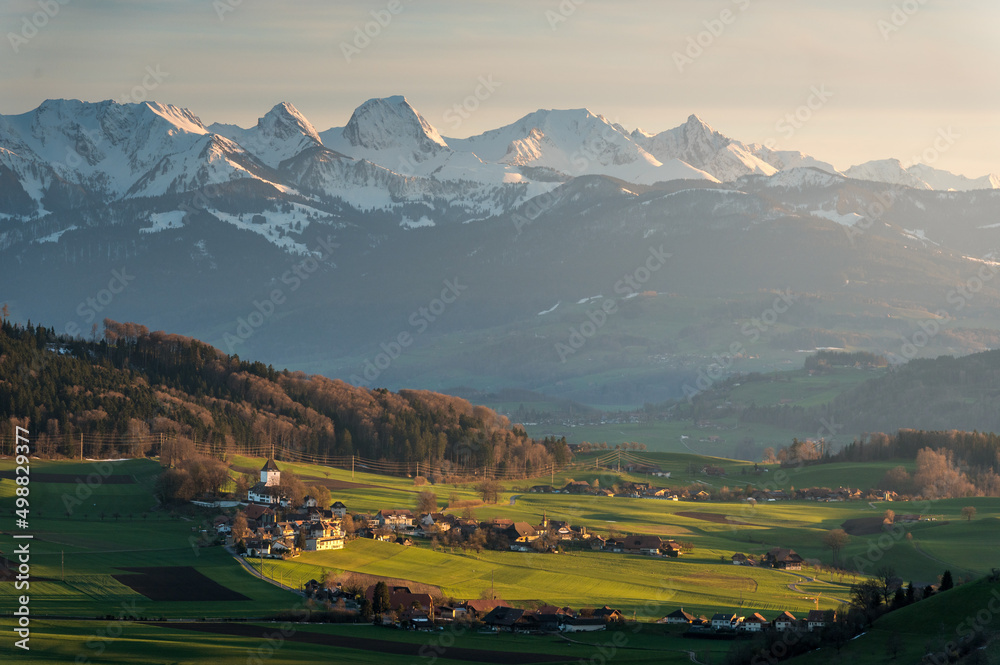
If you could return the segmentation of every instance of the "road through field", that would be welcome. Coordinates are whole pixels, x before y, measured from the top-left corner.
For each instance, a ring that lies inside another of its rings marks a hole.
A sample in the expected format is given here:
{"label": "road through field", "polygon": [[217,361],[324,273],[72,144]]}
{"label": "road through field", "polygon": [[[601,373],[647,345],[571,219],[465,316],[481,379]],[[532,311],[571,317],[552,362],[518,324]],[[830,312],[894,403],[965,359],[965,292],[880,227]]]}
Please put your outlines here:
{"label": "road through field", "polygon": [[[785,571],[778,571],[797,577],[798,581],[787,584],[787,588],[797,593],[805,595],[809,593],[801,590],[796,586],[801,582],[808,582],[824,584],[835,587],[837,586],[816,577],[810,577],[806,575],[802,574]],[[838,598],[832,598],[843,605],[850,605],[849,601]]]}

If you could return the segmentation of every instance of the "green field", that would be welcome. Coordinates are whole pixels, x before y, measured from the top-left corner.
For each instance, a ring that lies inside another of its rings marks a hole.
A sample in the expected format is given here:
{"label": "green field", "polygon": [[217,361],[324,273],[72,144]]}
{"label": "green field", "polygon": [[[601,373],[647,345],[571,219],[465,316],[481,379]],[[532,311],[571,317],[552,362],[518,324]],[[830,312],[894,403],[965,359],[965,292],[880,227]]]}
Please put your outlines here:
{"label": "green field", "polygon": [[[847,643],[838,653],[817,651],[799,657],[788,662],[798,665],[827,665],[834,663],[865,665],[890,662],[907,663],[934,662],[949,662],[945,651],[949,644],[955,645],[982,629],[996,632],[1000,626],[1000,584],[978,580],[887,614],[876,621],[873,627],[860,637]],[[995,664],[1000,654],[1000,644],[995,640],[984,648],[984,659],[972,662]],[[891,640],[895,640],[899,650],[893,657],[888,647]],[[927,653],[935,655],[936,660],[921,661]]]}
{"label": "green field", "polygon": [[[199,548],[201,523],[198,516],[183,516],[164,510],[154,510],[156,502],[152,494],[152,480],[160,465],[148,459],[112,463],[115,475],[130,475],[140,481],[134,484],[102,483],[91,489],[86,501],[76,506],[71,499],[78,498],[76,483],[30,482],[31,577],[46,580],[31,582],[31,606],[33,613],[90,617],[121,611],[122,603],[133,603],[143,617],[262,616],[263,608],[289,606],[296,600],[294,595],[244,573],[221,548]],[[151,601],[111,577],[124,572],[121,567],[190,566],[219,583],[251,598],[252,602],[179,602]],[[97,483],[100,475],[93,464],[35,462],[30,466],[34,472],[56,473]],[[6,479],[0,482],[0,505],[12,523],[13,483]],[[0,595],[5,609],[21,594],[9,583],[0,583]],[[12,553],[15,541],[5,534],[0,550]],[[0,469],[11,468],[10,461],[2,461]],[[66,505],[73,506],[68,516]]]}
{"label": "green field", "polygon": [[[730,565],[732,552],[760,554],[775,546],[795,548],[808,562],[828,564],[832,554],[822,546],[822,534],[855,517],[878,517],[890,506],[899,514],[918,512],[935,519],[907,525],[897,539],[884,535],[855,536],[840,555],[845,563],[867,569],[891,564],[905,580],[934,583],[946,567],[958,578],[973,578],[1000,564],[993,544],[1000,541],[1000,498],[937,501],[930,504],[781,502],[757,504],[671,501],[525,492],[530,485],[552,482],[550,477],[507,482],[498,504],[475,507],[476,518],[505,517],[537,524],[543,514],[601,533],[649,533],[692,543],[695,550],[674,560],[569,548],[561,554],[476,551],[438,547],[418,538],[412,547],[366,540],[350,541],[344,550],[305,554],[287,561],[264,560],[264,575],[293,587],[329,572],[353,571],[437,585],[444,595],[466,600],[492,592],[521,607],[544,603],[579,608],[609,605],[644,623],[682,607],[699,615],[729,610],[743,614],[759,611],[769,618],[786,609],[799,614],[817,606],[830,610],[844,606],[853,579],[808,565],[799,573]],[[90,645],[107,621],[96,618],[120,614],[124,606],[146,619],[259,618],[298,607],[301,598],[246,571],[222,547],[198,547],[200,531],[218,511],[158,508],[151,489],[160,465],[153,459],[113,462],[114,474],[134,478],[135,483],[96,482],[94,463],[32,461],[33,472],[63,474],[71,483],[31,481],[31,610],[35,618],[31,662],[66,662],[81,654],[95,662],[247,662],[246,643],[236,637],[115,621],[121,633],[98,655]],[[671,484],[707,483],[716,488],[773,482],[781,487],[875,483],[892,464],[822,465],[752,475],[753,463],[672,453],[643,453],[672,473]],[[347,470],[279,463],[283,470],[295,470],[307,484],[326,481],[340,485],[331,493],[354,513],[414,507],[418,490],[435,490],[443,507],[450,495],[467,502],[477,496],[471,484],[416,487],[412,480]],[[191,566],[220,585],[249,597],[249,601],[152,601],[111,577],[132,566]],[[728,645],[681,639],[649,624],[628,635],[629,649],[618,649],[614,662],[690,662],[686,648],[719,662]],[[550,638],[469,635],[458,636],[456,643],[476,648],[561,654],[573,662],[594,655],[594,648]],[[596,465],[576,467],[555,476],[557,486],[569,479],[598,480],[603,487],[624,480],[650,480]],[[360,626],[303,626],[297,630],[374,636],[381,640],[431,640],[428,636]],[[315,661],[324,647],[288,641],[271,662]],[[13,523],[14,483],[0,480],[0,513]],[[728,476],[708,477],[687,471],[690,464],[722,466]],[[342,648],[342,662],[372,662],[365,650]],[[3,607],[12,608],[19,593],[11,583],[0,583]],[[229,461],[240,467],[259,469],[263,459],[235,457]],[[578,638],[583,642],[610,644],[610,632]],[[979,511],[972,522],[961,521],[960,510],[970,504]],[[381,653],[380,662],[413,662],[413,658]],[[88,495],[74,480],[95,481]],[[13,551],[13,541],[6,533],[0,550]],[[0,469],[10,469],[11,461],[0,461]]]}
{"label": "green field", "polygon": [[[373,662],[396,665],[435,661],[438,656],[443,663],[469,662],[449,658],[449,651],[457,647],[509,654],[512,660],[518,660],[518,654],[544,654],[554,658],[553,663],[577,663],[595,658],[618,663],[680,664],[692,662],[689,652],[700,662],[722,662],[729,643],[682,639],[678,628],[643,625],[591,634],[574,635],[570,640],[555,636],[481,635],[474,632],[450,629],[434,634],[397,631],[363,625],[252,624],[263,628],[265,639],[252,639],[154,626],[136,622],[58,621],[38,620],[33,625],[30,651],[13,654],[17,661],[42,664],[87,663],[146,664],[155,663],[211,663],[219,665],[244,665],[257,662],[280,664],[336,662],[348,665],[369,665]],[[414,645],[417,655],[378,653],[341,646],[335,648],[296,641],[302,637],[325,635]],[[9,619],[0,619],[0,628],[6,635],[12,626]]]}

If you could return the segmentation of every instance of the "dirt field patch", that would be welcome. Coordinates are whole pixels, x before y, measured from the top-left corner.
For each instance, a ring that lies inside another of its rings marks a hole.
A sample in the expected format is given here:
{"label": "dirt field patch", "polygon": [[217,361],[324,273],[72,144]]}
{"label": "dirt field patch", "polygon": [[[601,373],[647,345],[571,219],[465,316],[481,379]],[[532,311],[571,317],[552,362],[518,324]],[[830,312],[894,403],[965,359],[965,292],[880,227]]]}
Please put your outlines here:
{"label": "dirt field patch", "polygon": [[856,536],[877,534],[881,533],[883,520],[882,516],[874,516],[872,517],[866,517],[849,519],[842,523],[841,527],[850,535]]}
{"label": "dirt field patch", "polygon": [[114,574],[114,579],[153,601],[249,601],[248,597],[221,585],[189,566],[176,567],[141,567],[119,568],[133,574]]}
{"label": "dirt field patch", "polygon": [[[385,653],[424,658],[427,650],[426,644],[398,642],[340,635],[298,631],[283,639],[296,642],[362,650],[372,652]],[[505,664],[513,662],[522,663],[567,662],[567,657],[554,654],[519,653],[507,653],[451,646],[439,649],[440,657],[462,661]],[[274,626],[257,626],[242,624],[201,622],[197,623],[150,622],[151,625],[169,629],[178,629],[251,638],[254,644],[273,636],[278,629]]]}
{"label": "dirt field patch", "polygon": [[687,511],[675,513],[676,515],[721,524],[748,526],[758,526],[762,527],[765,525],[754,524],[733,518],[721,514]]}

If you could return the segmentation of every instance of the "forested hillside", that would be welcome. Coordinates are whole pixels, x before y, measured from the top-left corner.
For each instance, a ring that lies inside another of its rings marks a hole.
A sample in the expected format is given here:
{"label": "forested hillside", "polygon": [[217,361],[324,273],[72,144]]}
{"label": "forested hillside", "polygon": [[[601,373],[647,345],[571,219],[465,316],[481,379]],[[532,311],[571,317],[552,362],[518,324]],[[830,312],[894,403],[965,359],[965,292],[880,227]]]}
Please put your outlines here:
{"label": "forested hillside", "polygon": [[988,431],[1000,432],[1000,350],[992,350],[961,357],[943,356],[932,359],[914,359],[903,365],[889,367],[890,371],[845,392],[828,404],[816,407],[750,405],[739,413],[739,420],[791,428],[812,427],[822,417],[842,425],[844,433],[856,435],[873,432],[892,432],[900,429]]}
{"label": "forested hillside", "polygon": [[[95,332],[90,342],[56,335],[52,328],[0,323],[0,420],[29,427],[40,454],[74,455],[78,435],[89,435],[99,449],[87,451],[94,455],[156,453],[157,438],[208,443],[217,453],[271,445],[314,455],[358,455],[373,459],[407,462],[428,462],[445,469],[488,465],[500,470],[527,472],[553,462],[564,463],[570,455],[564,441],[535,441],[494,411],[459,398],[426,391],[402,390],[397,393],[355,387],[340,381],[243,361],[196,340],[106,319],[100,340]],[[146,442],[137,450],[135,440]]]}

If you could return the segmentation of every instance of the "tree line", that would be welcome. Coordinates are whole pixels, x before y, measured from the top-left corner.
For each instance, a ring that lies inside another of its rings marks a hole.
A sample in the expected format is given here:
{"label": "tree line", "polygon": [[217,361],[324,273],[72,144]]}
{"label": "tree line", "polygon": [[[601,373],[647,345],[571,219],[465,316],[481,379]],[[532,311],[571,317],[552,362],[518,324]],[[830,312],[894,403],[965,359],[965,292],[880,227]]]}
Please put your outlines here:
{"label": "tree line", "polygon": [[173,441],[208,443],[216,457],[263,444],[318,455],[357,455],[380,460],[430,463],[441,469],[491,466],[499,470],[514,469],[529,475],[535,469],[568,461],[571,455],[564,440],[535,441],[505,417],[460,398],[422,390],[370,390],[325,377],[284,370],[230,356],[193,338],[148,330],[145,326],[104,319],[103,334],[88,340],[59,335],[50,327],[14,324],[3,318],[0,324],[0,422],[29,427],[40,454],[74,456],[78,434],[97,437],[95,455],[159,454],[155,436],[139,451],[115,440],[163,434]]}

